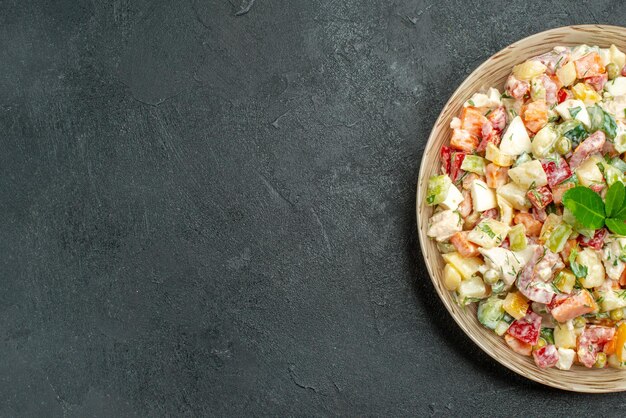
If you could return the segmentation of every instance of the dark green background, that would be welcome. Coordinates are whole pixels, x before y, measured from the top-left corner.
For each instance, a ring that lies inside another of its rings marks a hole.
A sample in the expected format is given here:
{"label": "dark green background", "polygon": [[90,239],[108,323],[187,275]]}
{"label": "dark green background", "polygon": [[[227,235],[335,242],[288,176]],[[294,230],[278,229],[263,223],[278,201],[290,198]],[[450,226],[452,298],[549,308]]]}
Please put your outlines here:
{"label": "dark green background", "polygon": [[427,135],[445,101],[462,80],[487,57],[516,40],[545,29],[576,23],[624,23],[626,10],[620,1],[536,2],[445,2],[342,0],[257,0],[246,15],[236,16],[240,0],[120,1],[0,1],[0,331],[0,416],[381,415],[525,416],[626,415],[624,395],[586,396],[556,391],[521,379],[487,357],[459,330],[437,298],[423,265],[415,235],[415,182]]}

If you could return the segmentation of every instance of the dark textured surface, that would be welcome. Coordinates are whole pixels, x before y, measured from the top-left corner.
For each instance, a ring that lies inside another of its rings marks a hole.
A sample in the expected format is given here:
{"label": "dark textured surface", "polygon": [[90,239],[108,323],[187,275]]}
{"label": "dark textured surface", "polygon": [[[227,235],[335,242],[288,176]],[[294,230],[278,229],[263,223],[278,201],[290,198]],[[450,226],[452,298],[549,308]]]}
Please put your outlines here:
{"label": "dark textured surface", "polygon": [[427,134],[446,99],[468,73],[491,54],[514,41],[541,30],[574,23],[624,23],[626,12],[619,1],[555,2],[552,10],[526,1],[475,3],[452,1],[436,6],[420,1],[306,0],[256,0],[245,14],[239,0],[122,1],[13,1],[0,1],[0,122],[2,142],[0,157],[1,272],[0,289],[0,415],[8,416],[367,415],[487,415],[522,416],[583,414],[625,415],[624,395],[588,396],[567,394],[530,383],[491,361],[457,328],[437,298],[424,269],[414,231],[414,184]]}

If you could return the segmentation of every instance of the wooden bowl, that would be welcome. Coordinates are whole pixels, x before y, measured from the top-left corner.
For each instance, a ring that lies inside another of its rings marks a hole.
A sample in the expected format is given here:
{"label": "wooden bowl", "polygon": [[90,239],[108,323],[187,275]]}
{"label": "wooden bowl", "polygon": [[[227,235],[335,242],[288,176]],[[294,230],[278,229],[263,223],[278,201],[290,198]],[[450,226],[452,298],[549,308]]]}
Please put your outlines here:
{"label": "wooden bowl", "polygon": [[447,309],[460,327],[482,350],[504,366],[525,377],[546,385],[571,391],[594,393],[626,391],[626,370],[608,369],[587,369],[581,366],[573,366],[571,370],[565,371],[554,368],[543,370],[537,367],[531,357],[525,357],[513,352],[506,344],[503,339],[481,325],[477,320],[475,306],[462,308],[455,303],[450,292],[443,287],[443,272],[444,262],[436,247],[436,243],[426,235],[428,221],[433,209],[425,204],[425,200],[428,178],[437,173],[440,165],[439,152],[442,145],[449,143],[451,132],[449,124],[453,116],[458,116],[463,104],[475,92],[493,86],[502,91],[503,85],[513,66],[537,55],[547,52],[557,45],[570,46],[581,44],[596,45],[607,48],[614,43],[621,51],[626,51],[626,28],[606,25],[580,25],[559,28],[539,33],[523,39],[511,45],[492,56],[469,75],[446,103],[432,130],[422,159],[417,188],[417,199],[416,206],[418,231],[422,253],[431,278],[436,290]]}

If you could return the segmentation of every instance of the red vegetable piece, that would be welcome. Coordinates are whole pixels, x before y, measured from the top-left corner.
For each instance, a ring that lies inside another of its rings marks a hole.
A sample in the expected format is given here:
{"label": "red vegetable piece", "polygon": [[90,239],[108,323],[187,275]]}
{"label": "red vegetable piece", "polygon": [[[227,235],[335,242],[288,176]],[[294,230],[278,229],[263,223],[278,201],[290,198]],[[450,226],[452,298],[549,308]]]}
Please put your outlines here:
{"label": "red vegetable piece", "polygon": [[542,317],[531,311],[523,318],[513,321],[508,330],[507,333],[521,341],[532,345],[536,345],[539,338]]}
{"label": "red vegetable piece", "polygon": [[557,94],[557,101],[559,104],[566,100],[570,97],[570,95],[567,90],[563,89],[560,89]]}
{"label": "red vegetable piece", "polygon": [[532,352],[535,362],[539,368],[548,368],[552,367],[556,365],[559,359],[559,354],[557,349],[554,345],[550,344],[540,348]]}
{"label": "red vegetable piece", "polygon": [[440,157],[442,164],[442,171],[446,174],[450,174],[450,172],[451,152],[452,152],[450,147],[443,145],[445,146],[441,146]]}
{"label": "red vegetable piece", "polygon": [[548,204],[552,202],[553,198],[550,190],[546,185],[541,187],[532,189],[527,192],[527,196],[529,200],[534,207],[539,210],[543,210]]}
{"label": "red vegetable piece", "polygon": [[595,250],[599,250],[602,248],[604,241],[608,234],[608,231],[605,227],[600,229],[596,230],[594,235],[591,239],[580,234],[577,239],[578,243],[582,246],[590,247]]}
{"label": "red vegetable piece", "polygon": [[570,168],[576,170],[590,155],[601,151],[606,140],[606,137],[603,131],[598,130],[592,134],[576,147],[570,159],[569,164]]}
{"label": "red vegetable piece", "polygon": [[560,157],[557,162],[553,159],[547,159],[541,160],[541,164],[546,174],[549,186],[553,187],[558,184],[571,177],[572,173],[570,167],[564,158]]}
{"label": "red vegetable piece", "polygon": [[491,112],[487,117],[494,129],[498,134],[501,134],[506,126],[506,112],[505,107],[501,106]]}
{"label": "red vegetable piece", "polygon": [[462,163],[467,153],[457,152],[452,152],[451,155],[450,167],[450,171],[449,175],[452,181],[455,182],[462,176],[464,172],[461,168]]}

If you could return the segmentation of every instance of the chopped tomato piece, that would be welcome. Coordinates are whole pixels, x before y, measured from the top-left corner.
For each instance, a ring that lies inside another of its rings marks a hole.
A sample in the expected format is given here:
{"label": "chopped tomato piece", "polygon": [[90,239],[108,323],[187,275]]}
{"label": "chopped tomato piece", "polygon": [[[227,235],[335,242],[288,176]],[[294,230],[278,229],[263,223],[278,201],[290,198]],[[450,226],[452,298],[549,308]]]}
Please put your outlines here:
{"label": "chopped tomato piece", "polygon": [[514,224],[520,224],[520,223],[524,225],[526,230],[526,235],[533,237],[538,237],[540,234],[542,226],[542,222],[538,221],[531,215],[527,213],[519,212],[521,213],[517,213],[513,219]]}
{"label": "chopped tomato piece", "polygon": [[467,152],[473,152],[479,144],[479,140],[478,137],[465,130],[461,129],[454,129],[450,142],[450,146],[455,149]]}
{"label": "chopped tomato piece", "polygon": [[478,246],[468,240],[467,237],[468,231],[464,231],[462,232],[458,232],[451,237],[450,240],[461,256],[468,258],[473,257],[479,255]]}
{"label": "chopped tomato piece", "polygon": [[553,198],[550,189],[546,186],[542,186],[542,187],[530,189],[527,193],[527,196],[533,206],[537,209],[544,209],[548,204],[552,202]]}
{"label": "chopped tomato piece", "polygon": [[521,341],[514,337],[506,333],[504,336],[505,341],[510,348],[515,352],[524,356],[531,356],[532,349],[532,345]]}
{"label": "chopped tomato piece", "polygon": [[565,322],[578,316],[593,312],[598,308],[596,303],[593,297],[589,291],[584,289],[579,292],[563,298],[559,298],[553,301],[553,305],[557,305],[551,308],[551,315],[559,322]]}
{"label": "chopped tomato piece", "polygon": [[504,185],[508,182],[508,167],[500,167],[492,163],[491,163],[486,166],[485,171],[486,183],[488,187],[496,189],[497,188]]}
{"label": "chopped tomato piece", "polygon": [[572,175],[571,169],[565,159],[561,157],[558,157],[558,160],[552,159],[545,159],[541,160],[541,164],[543,169],[546,174],[549,186],[552,187],[558,184],[571,177]]}
{"label": "chopped tomato piece", "polygon": [[556,365],[559,359],[559,354],[557,349],[555,345],[551,344],[542,347],[532,352],[535,362],[539,368],[548,368],[552,367]]}
{"label": "chopped tomato piece", "polygon": [[538,315],[530,310],[529,311],[524,318],[518,319],[512,322],[507,331],[507,333],[521,341],[535,346],[538,342],[542,318]]}
{"label": "chopped tomato piece", "polygon": [[608,230],[606,228],[602,228],[597,230],[592,238],[588,238],[582,235],[578,235],[577,242],[582,246],[590,247],[596,250],[600,250],[604,243],[604,241],[608,234]]}
{"label": "chopped tomato piece", "polygon": [[548,107],[546,101],[542,100],[537,100],[523,105],[521,112],[522,118],[527,129],[534,133],[538,132],[543,127],[548,123]]}
{"label": "chopped tomato piece", "polygon": [[602,60],[600,56],[597,52],[592,52],[574,61],[576,71],[576,75],[578,79],[582,79],[599,75],[605,72],[605,68],[602,63]]}

